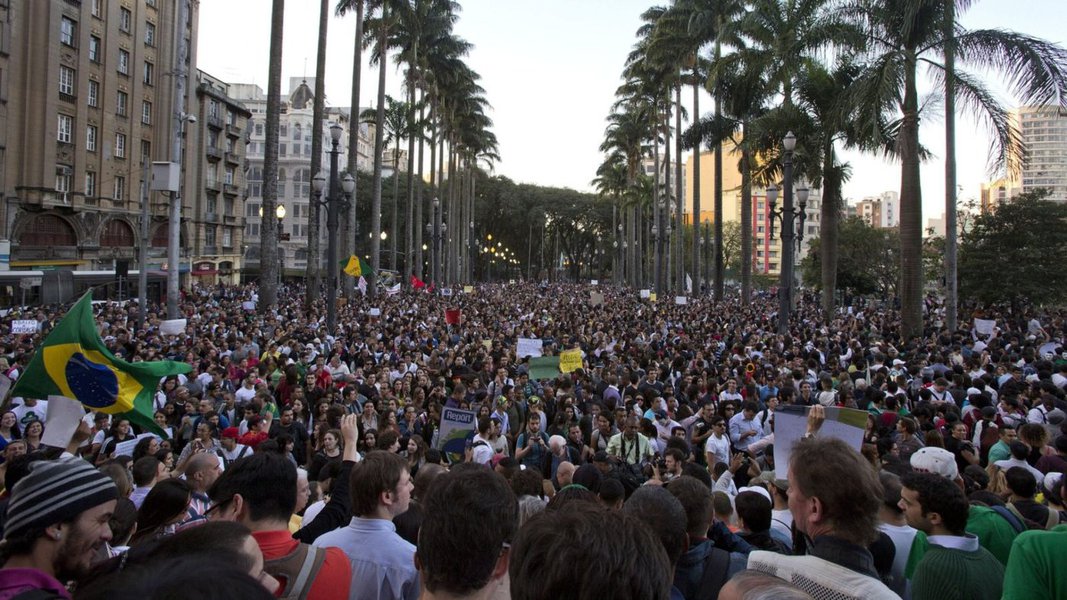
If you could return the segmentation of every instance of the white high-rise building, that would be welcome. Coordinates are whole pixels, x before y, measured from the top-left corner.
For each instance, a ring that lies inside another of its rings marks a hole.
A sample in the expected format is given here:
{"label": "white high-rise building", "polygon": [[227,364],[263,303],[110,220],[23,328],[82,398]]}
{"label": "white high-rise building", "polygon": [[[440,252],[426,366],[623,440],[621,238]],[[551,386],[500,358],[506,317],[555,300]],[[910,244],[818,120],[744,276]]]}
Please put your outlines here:
{"label": "white high-rise building", "polygon": [[1028,192],[1043,188],[1048,189],[1051,193],[1049,199],[1060,202],[1067,202],[1067,112],[1055,106],[1025,106],[1012,111],[1011,120],[1021,133],[1023,146],[1026,152],[1026,161],[1022,168],[1019,179],[1021,191]]}

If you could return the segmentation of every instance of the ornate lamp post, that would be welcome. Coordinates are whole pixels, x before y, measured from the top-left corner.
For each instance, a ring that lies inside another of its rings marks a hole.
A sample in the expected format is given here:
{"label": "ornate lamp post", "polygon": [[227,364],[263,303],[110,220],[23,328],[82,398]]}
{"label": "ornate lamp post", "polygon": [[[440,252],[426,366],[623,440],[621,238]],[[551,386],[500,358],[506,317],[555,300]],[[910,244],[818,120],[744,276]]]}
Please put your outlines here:
{"label": "ornate lamp post", "polygon": [[355,180],[351,174],[346,174],[341,185],[344,194],[343,198],[338,195],[338,144],[344,129],[336,123],[330,126],[330,135],[331,139],[329,184],[325,201],[321,197],[326,186],[326,177],[321,171],[314,176],[312,184],[316,201],[327,209],[328,248],[327,255],[327,329],[330,335],[335,334],[337,317],[336,310],[339,275],[338,240],[339,212],[348,208],[351,195],[355,188]]}
{"label": "ornate lamp post", "polygon": [[[774,236],[774,222],[777,218],[781,224],[781,232],[780,236],[782,251],[780,265],[778,334],[785,334],[788,330],[793,302],[793,289],[796,245],[802,239],[808,190],[804,187],[798,190],[799,210],[793,205],[793,158],[796,142],[795,136],[790,131],[783,140],[784,158],[783,170],[784,174],[784,206],[780,209],[776,208],[778,189],[772,186],[767,189],[767,196],[769,208],[770,238]],[[801,232],[798,237],[794,232],[795,223]]]}

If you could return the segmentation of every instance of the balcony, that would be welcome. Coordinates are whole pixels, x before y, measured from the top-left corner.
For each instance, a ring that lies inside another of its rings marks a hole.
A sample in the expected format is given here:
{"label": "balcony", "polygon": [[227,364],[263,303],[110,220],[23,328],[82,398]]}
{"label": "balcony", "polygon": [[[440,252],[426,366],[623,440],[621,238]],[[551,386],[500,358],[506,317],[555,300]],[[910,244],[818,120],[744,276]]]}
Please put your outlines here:
{"label": "balcony", "polygon": [[237,196],[239,193],[239,189],[237,185],[229,184],[224,184],[223,189],[223,193],[230,196]]}
{"label": "balcony", "polygon": [[206,154],[208,158],[216,161],[221,159],[223,155],[222,149],[212,146],[208,146],[206,149]]}
{"label": "balcony", "polygon": [[237,125],[227,123],[225,127],[226,134],[230,136],[235,138],[240,137],[241,133],[241,128]]}
{"label": "balcony", "polygon": [[236,166],[241,166],[241,159],[236,153],[232,152],[227,152],[224,154],[225,162],[229,164]]}
{"label": "balcony", "polygon": [[222,130],[224,127],[224,122],[222,118],[217,116],[208,116],[206,120],[209,127],[219,130]]}
{"label": "balcony", "polygon": [[217,180],[212,180],[210,179],[205,181],[205,187],[210,190],[217,192],[221,190],[221,182]]}
{"label": "balcony", "polygon": [[212,212],[208,212],[206,213],[205,214],[205,220],[208,222],[216,222],[218,221],[218,217],[217,213]]}
{"label": "balcony", "polygon": [[237,220],[238,218],[234,215],[223,215],[223,221],[225,224],[232,225],[237,224]]}

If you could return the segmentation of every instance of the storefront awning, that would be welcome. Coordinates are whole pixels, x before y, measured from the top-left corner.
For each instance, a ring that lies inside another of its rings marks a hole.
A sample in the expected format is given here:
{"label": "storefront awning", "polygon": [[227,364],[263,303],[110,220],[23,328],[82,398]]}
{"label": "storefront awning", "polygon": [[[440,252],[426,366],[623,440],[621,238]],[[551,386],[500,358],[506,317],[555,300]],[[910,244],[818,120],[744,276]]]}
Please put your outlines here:
{"label": "storefront awning", "polygon": [[11,267],[48,267],[75,266],[87,263],[83,260],[73,259],[47,259],[45,260],[13,260],[9,263]]}

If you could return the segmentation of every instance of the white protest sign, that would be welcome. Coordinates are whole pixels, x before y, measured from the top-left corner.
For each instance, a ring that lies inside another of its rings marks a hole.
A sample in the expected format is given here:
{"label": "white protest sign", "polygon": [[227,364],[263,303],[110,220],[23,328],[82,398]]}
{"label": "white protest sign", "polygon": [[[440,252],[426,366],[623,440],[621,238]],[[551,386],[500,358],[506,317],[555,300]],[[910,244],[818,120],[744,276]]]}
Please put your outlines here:
{"label": "white protest sign", "polygon": [[451,288],[442,288],[440,291],[441,296],[446,297],[450,297],[454,294]]}
{"label": "white protest sign", "polygon": [[974,327],[976,332],[981,335],[994,335],[995,320],[989,320],[974,318]]}
{"label": "white protest sign", "polygon": [[[793,446],[803,437],[807,427],[807,413],[811,407],[789,406],[781,406],[774,412],[774,459],[778,472],[784,473],[789,463]],[[868,413],[862,410],[832,407],[825,408],[826,418],[816,435],[821,438],[835,438],[843,440],[851,447],[859,451],[861,447]]]}
{"label": "white protest sign", "polygon": [[591,285],[596,286],[600,283],[599,282],[597,279],[592,279],[590,282]]}
{"label": "white protest sign", "polygon": [[643,289],[639,291],[639,297],[643,299],[649,299],[652,292],[648,289]]}
{"label": "white protest sign", "polygon": [[687,305],[688,303],[688,298],[685,296],[676,296],[675,299],[675,304],[678,305]]}
{"label": "white protest sign", "polygon": [[87,413],[81,403],[66,397],[57,395],[50,395],[47,399],[48,403],[47,414],[41,443],[53,447],[66,448],[80,423]]}
{"label": "white protest sign", "polygon": [[174,319],[162,321],[160,325],[160,330],[163,335],[179,335],[184,332],[187,324],[187,319]]}
{"label": "white protest sign", "polygon": [[33,334],[37,332],[39,325],[36,320],[13,320],[11,324],[11,334]]}
{"label": "white protest sign", "polygon": [[256,308],[256,303],[252,301],[244,301],[241,305],[243,310],[250,311],[254,311]]}
{"label": "white protest sign", "polygon": [[377,317],[381,315],[381,311],[380,308],[374,307],[376,308],[370,308],[368,313],[370,316]]}
{"label": "white protest sign", "polygon": [[117,444],[116,444],[114,452],[114,457],[125,456],[132,456],[134,450],[138,442],[145,438],[152,437],[160,440],[159,436],[152,433],[144,433],[134,438]]}
{"label": "white protest sign", "polygon": [[542,340],[534,338],[523,338],[519,337],[517,345],[517,358],[523,358],[528,356],[533,357],[542,357]]}

